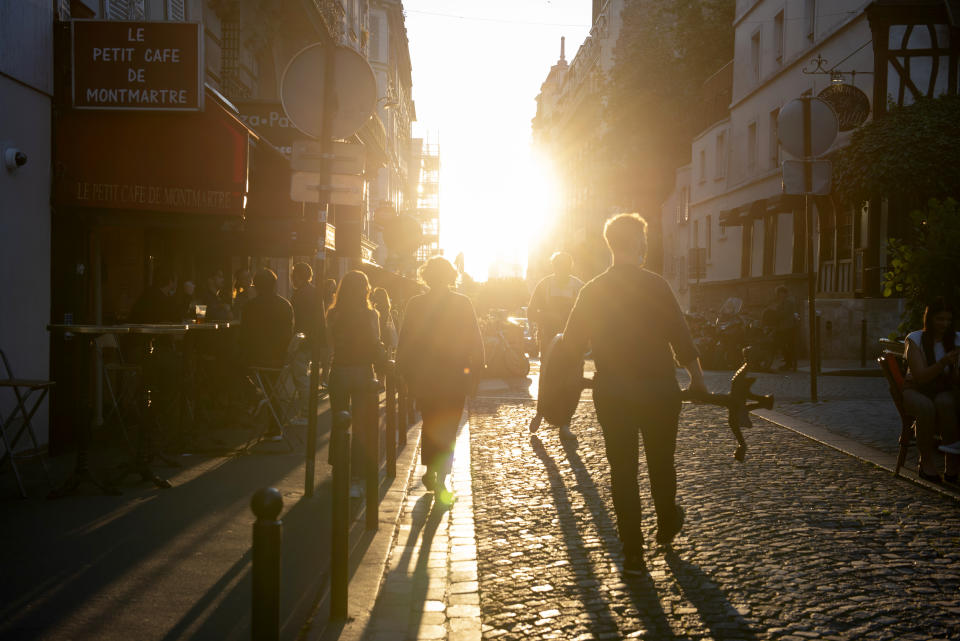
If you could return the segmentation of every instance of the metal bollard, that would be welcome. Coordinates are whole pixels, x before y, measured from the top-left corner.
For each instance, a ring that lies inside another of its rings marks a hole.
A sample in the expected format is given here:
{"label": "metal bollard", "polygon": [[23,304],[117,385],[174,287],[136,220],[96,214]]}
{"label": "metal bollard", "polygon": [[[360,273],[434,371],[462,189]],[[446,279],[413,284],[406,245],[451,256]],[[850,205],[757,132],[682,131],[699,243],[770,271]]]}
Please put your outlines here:
{"label": "metal bollard", "polygon": [[262,488],[253,494],[250,505],[256,519],[253,525],[251,637],[252,641],[275,641],[279,639],[279,622],[282,528],[282,522],[278,518],[283,506],[282,496],[276,488]]}
{"label": "metal bollard", "polygon": [[822,373],[821,365],[822,353],[822,318],[819,312],[816,316],[815,335],[815,350],[814,354],[815,362],[811,361],[811,367],[815,369],[816,374],[819,375]]}
{"label": "metal bollard", "polygon": [[861,321],[860,352],[860,368],[866,368],[867,350],[867,319],[863,318]]}
{"label": "metal bollard", "polygon": [[397,426],[399,437],[399,444],[401,448],[405,446],[407,442],[407,437],[408,423],[407,419],[408,397],[408,390],[405,381],[399,377],[397,386],[398,390],[397,412],[398,416]]}
{"label": "metal bollard", "polygon": [[389,478],[396,478],[397,444],[397,435],[396,376],[391,368],[386,377],[385,384],[385,429],[386,451],[386,473]]}
{"label": "metal bollard", "polygon": [[379,397],[375,381],[372,390],[365,394],[363,398],[363,425],[356,428],[355,433],[363,429],[363,439],[366,517],[365,521],[367,530],[377,530],[379,523],[379,448],[380,440]]}
{"label": "metal bollard", "polygon": [[349,502],[350,482],[350,433],[351,415],[345,411],[334,413],[330,441],[331,463],[333,467],[332,477],[331,552],[331,604],[330,617],[334,620],[346,620],[347,610],[349,575],[349,538],[350,516]]}
{"label": "metal bollard", "polygon": [[315,348],[310,365],[308,408],[308,420],[305,459],[305,497],[312,497],[314,493],[315,479],[315,469],[317,442],[317,419],[318,399],[320,380],[319,373],[320,361]]}

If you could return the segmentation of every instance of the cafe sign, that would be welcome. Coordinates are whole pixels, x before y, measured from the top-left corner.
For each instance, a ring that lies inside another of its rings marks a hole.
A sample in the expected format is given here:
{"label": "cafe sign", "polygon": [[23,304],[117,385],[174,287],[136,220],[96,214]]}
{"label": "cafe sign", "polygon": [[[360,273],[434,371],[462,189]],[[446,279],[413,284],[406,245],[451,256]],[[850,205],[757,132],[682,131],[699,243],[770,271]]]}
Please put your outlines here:
{"label": "cafe sign", "polygon": [[139,22],[76,20],[72,22],[72,81],[73,107],[80,109],[146,110],[153,111],[197,111],[203,109],[202,31],[199,23],[171,22]]}

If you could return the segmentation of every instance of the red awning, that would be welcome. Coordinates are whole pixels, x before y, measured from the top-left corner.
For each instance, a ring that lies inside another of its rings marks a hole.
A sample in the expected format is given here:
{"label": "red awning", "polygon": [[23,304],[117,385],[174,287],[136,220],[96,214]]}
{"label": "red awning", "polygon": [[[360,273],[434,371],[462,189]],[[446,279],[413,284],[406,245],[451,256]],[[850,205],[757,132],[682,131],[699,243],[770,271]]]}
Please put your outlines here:
{"label": "red awning", "polygon": [[231,215],[242,216],[248,184],[248,161],[251,144],[257,137],[208,91],[205,111],[194,113],[152,113],[132,111],[97,111],[65,110],[59,113],[56,122],[55,142],[54,203],[60,206],[143,211]]}

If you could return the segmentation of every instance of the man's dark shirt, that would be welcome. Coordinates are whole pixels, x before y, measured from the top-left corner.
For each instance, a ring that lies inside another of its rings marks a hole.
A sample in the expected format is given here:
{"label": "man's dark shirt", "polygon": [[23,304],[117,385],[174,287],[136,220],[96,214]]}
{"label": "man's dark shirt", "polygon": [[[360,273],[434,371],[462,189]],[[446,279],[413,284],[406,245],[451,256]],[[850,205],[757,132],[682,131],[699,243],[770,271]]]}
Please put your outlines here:
{"label": "man's dark shirt", "polygon": [[292,307],[286,299],[275,294],[260,294],[245,305],[242,324],[242,347],[248,365],[278,367],[283,364],[288,346],[293,335],[294,318]]}
{"label": "man's dark shirt", "polygon": [[178,306],[178,297],[174,295],[167,295],[158,286],[149,286],[134,303],[129,316],[129,322],[138,324],[153,323],[178,323],[182,321],[182,313]]}
{"label": "man's dark shirt", "polygon": [[654,273],[634,265],[612,266],[584,286],[570,315],[564,334],[564,343],[579,353],[585,353],[589,341],[598,374],[630,380],[676,380],[674,354],[682,365],[694,360],[698,355],[682,313],[670,287],[664,279]]}
{"label": "man's dark shirt", "polygon": [[295,331],[304,333],[309,344],[323,350],[327,347],[326,327],[325,316],[318,291],[313,285],[309,283],[295,290],[291,297],[291,302],[294,313]]}

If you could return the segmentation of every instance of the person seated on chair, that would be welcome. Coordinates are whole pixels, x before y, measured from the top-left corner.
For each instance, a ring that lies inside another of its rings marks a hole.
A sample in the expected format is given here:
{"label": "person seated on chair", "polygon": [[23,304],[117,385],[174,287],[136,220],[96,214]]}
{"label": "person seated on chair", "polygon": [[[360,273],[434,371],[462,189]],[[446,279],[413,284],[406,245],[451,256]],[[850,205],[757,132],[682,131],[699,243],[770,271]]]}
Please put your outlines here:
{"label": "person seated on chair", "polygon": [[906,337],[905,350],[907,370],[903,399],[905,411],[916,418],[916,435],[919,453],[919,476],[926,480],[941,482],[934,436],[938,431],[945,445],[940,448],[945,454],[945,480],[956,483],[960,467],[960,436],[957,419],[958,364],[960,333],[956,331],[954,308],[941,296],[928,303],[923,316],[923,329],[912,332]]}
{"label": "person seated on chair", "polygon": [[[201,288],[196,295],[197,303],[205,306],[206,310],[204,318],[209,321],[228,320],[232,319],[230,304],[224,299],[225,294],[224,290],[225,278],[222,269],[214,269],[204,280]],[[228,297],[232,292],[226,293]]]}
{"label": "person seated on chair", "polygon": [[254,283],[257,293],[256,297],[247,302],[241,327],[241,348],[245,356],[246,365],[279,368],[284,364],[287,349],[294,332],[294,313],[290,302],[276,293],[278,279],[276,273],[269,269],[262,269],[254,276]]}

